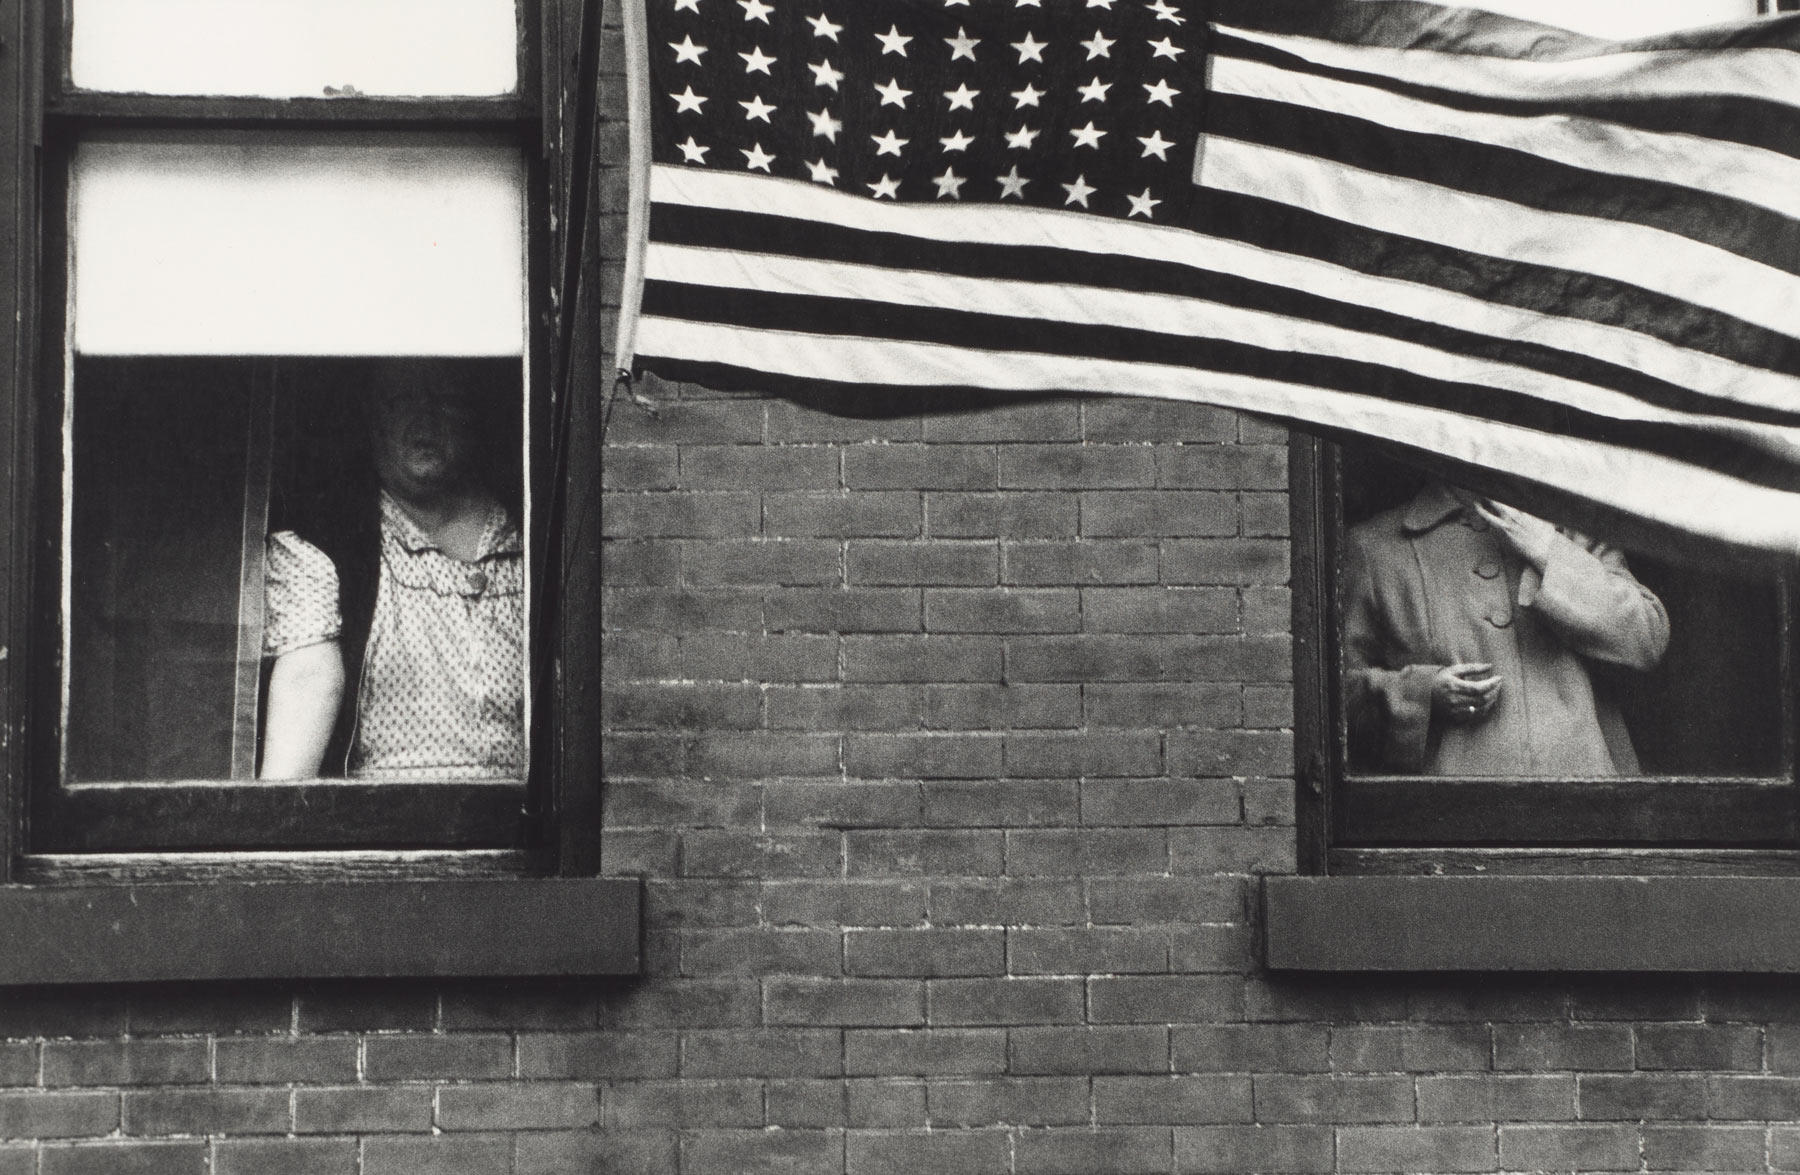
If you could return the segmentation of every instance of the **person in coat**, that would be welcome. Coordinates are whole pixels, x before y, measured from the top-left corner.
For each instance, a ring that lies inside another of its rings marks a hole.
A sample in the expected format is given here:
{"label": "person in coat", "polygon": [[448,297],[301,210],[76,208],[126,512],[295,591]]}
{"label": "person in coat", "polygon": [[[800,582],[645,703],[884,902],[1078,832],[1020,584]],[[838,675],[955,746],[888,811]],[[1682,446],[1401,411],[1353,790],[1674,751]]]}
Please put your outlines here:
{"label": "person in coat", "polygon": [[1347,538],[1343,621],[1346,709],[1353,763],[1375,771],[1455,776],[1601,776],[1637,773],[1638,762],[1619,712],[1596,686],[1592,669],[1602,663],[1644,673],[1658,664],[1668,644],[1669,622],[1661,601],[1633,577],[1622,554],[1610,546],[1498,502],[1434,480],[1408,502],[1350,529]]}

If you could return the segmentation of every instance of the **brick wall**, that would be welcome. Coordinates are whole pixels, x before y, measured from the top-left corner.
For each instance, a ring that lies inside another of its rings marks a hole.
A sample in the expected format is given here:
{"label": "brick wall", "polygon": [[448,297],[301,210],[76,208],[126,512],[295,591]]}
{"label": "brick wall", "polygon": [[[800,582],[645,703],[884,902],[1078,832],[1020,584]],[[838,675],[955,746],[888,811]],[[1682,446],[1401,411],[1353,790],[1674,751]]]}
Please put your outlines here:
{"label": "brick wall", "polygon": [[1730,978],[1273,978],[1256,966],[1255,878],[1294,869],[1286,467],[1282,431],[1208,407],[1111,401],[798,403],[647,381],[615,401],[605,455],[606,869],[648,877],[648,975],[600,1001],[612,1042],[602,1082],[604,1170],[689,1175],[765,1173],[1103,1175],[1180,1172],[1800,1171],[1800,985]]}

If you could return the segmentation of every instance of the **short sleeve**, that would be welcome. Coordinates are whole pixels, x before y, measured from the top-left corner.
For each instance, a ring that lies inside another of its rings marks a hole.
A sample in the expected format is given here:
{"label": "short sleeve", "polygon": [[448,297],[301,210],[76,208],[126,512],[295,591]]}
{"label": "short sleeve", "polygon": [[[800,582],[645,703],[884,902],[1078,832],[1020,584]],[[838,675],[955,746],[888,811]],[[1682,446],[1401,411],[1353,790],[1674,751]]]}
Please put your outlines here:
{"label": "short sleeve", "polygon": [[342,631],[337,570],[328,556],[290,530],[271,533],[266,547],[264,656],[276,657],[307,646],[337,639]]}

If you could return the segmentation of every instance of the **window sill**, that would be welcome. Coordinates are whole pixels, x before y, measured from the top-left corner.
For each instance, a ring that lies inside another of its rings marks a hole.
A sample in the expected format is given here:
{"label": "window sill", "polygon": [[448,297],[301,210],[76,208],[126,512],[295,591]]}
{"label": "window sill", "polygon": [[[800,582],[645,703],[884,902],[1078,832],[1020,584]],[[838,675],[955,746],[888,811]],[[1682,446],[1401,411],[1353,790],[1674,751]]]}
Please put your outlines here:
{"label": "window sill", "polygon": [[635,878],[481,879],[483,880],[145,884],[109,886],[0,886],[0,985],[246,979],[578,976],[635,975],[639,965],[641,883]]}
{"label": "window sill", "polygon": [[1265,964],[1274,971],[1693,972],[1800,973],[1800,878],[1688,877],[1285,877],[1264,879]]}

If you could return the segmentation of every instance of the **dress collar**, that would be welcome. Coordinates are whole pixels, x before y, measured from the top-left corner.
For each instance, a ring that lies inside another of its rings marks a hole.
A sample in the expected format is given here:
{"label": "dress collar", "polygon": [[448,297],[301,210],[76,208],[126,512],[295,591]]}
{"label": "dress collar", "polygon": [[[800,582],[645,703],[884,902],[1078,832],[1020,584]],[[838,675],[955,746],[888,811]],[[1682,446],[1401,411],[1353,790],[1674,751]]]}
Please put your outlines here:
{"label": "dress collar", "polygon": [[[428,551],[441,551],[441,547],[420,528],[405,509],[384,488],[380,493],[380,506],[384,532],[390,535],[411,555]],[[490,502],[477,549],[477,562],[496,555],[515,554],[521,550],[519,533],[508,512],[497,503]]]}
{"label": "dress collar", "polygon": [[1402,522],[1403,529],[1410,534],[1423,533],[1464,512],[1464,506],[1442,482],[1431,481],[1407,504]]}

